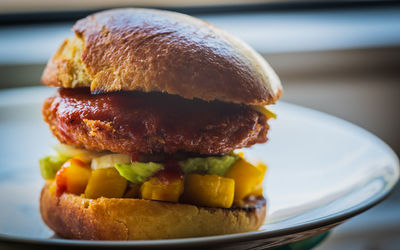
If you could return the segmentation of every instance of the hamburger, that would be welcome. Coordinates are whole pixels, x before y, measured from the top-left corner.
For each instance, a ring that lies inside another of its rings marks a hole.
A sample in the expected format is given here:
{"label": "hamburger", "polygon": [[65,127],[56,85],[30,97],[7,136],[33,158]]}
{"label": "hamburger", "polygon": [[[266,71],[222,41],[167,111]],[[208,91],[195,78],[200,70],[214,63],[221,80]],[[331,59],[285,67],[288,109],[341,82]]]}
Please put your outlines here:
{"label": "hamburger", "polygon": [[42,77],[43,84],[58,88],[55,95],[45,100],[42,111],[45,122],[60,143],[54,146],[55,153],[39,160],[41,173],[46,182],[40,196],[40,212],[45,223],[61,237],[90,240],[143,240],[206,236],[254,231],[262,225],[266,212],[266,202],[262,194],[262,182],[267,168],[264,163],[251,161],[237,150],[267,141],[268,120],[276,115],[265,106],[275,103],[281,94],[282,88],[278,77],[265,60],[246,44],[229,34],[199,19],[173,12],[145,9],[117,9],[97,13],[80,20],[73,26],[74,36],[65,40],[53,57],[49,60]]}

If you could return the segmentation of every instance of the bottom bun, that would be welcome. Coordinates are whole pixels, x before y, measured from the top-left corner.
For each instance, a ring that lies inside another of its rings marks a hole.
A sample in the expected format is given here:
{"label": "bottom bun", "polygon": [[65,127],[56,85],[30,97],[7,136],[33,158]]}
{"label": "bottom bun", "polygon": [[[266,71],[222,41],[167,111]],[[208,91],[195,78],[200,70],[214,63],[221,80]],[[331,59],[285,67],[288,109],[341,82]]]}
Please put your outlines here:
{"label": "bottom bun", "polygon": [[266,200],[262,197],[248,199],[244,207],[222,208],[216,208],[200,207],[187,204],[125,198],[110,198],[88,199],[75,195],[65,193],[59,197],[50,189],[50,181],[42,189],[40,200],[40,212],[45,223],[54,231],[62,237],[73,239],[98,240],[139,240],[164,239],[194,237],[237,233],[257,230],[264,222],[266,211]]}

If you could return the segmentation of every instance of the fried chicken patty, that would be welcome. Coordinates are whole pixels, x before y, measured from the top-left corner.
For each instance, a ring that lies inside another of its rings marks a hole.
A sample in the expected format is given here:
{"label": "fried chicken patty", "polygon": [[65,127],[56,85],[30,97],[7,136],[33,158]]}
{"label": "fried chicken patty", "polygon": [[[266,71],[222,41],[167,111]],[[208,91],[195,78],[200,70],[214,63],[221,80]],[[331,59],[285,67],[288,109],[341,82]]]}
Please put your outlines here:
{"label": "fried chicken patty", "polygon": [[181,151],[209,155],[224,154],[238,148],[251,146],[256,143],[263,143],[267,141],[266,135],[268,130],[267,117],[248,106],[217,101],[207,102],[198,99],[188,100],[178,96],[159,93],[123,92],[100,94],[91,94],[88,88],[78,89],[59,89],[56,95],[47,99],[44,104],[43,109],[44,120],[49,124],[51,130],[60,142],[97,151],[109,150],[113,152],[130,154],[147,153],[165,153],[169,154]]}

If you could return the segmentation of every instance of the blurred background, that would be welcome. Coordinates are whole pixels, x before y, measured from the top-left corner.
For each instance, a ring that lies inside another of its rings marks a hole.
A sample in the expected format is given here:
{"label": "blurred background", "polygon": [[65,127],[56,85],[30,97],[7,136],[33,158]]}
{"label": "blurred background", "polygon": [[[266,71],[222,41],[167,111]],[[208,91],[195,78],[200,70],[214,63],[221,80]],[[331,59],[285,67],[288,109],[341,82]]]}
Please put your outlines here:
{"label": "blurred background", "polygon": [[[194,1],[172,0],[168,1],[156,0],[151,1],[139,0],[77,0],[63,1],[41,0],[32,1],[24,0],[0,0],[0,89],[29,87],[40,85],[40,75],[47,61],[56,50],[64,38],[72,35],[70,28],[76,20],[96,11],[108,8],[134,6],[159,8],[178,11],[204,19],[224,29],[246,41],[266,58],[277,72],[283,82],[285,90],[282,100],[316,109],[337,116],[356,124],[372,132],[389,144],[399,156],[400,152],[400,4],[396,1],[331,1],[247,0],[210,0]],[[389,199],[380,205],[337,228],[317,249],[396,249],[400,244],[400,205],[400,186]]]}

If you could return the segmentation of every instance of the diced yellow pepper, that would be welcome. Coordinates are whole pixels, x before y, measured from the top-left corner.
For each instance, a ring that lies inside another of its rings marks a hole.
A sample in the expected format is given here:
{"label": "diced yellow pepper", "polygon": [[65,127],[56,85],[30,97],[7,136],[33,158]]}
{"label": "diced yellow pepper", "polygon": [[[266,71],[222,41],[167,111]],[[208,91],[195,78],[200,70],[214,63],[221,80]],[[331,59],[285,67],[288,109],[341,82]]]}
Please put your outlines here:
{"label": "diced yellow pepper", "polygon": [[123,196],[127,186],[127,180],[120,175],[118,171],[114,168],[104,168],[98,169],[93,171],[85,190],[85,197],[87,198],[96,199],[100,197],[113,198],[120,198]]}
{"label": "diced yellow pepper", "polygon": [[179,198],[183,192],[184,187],[184,183],[182,178],[176,178],[166,181],[162,179],[156,176],[143,183],[140,189],[141,193],[141,197],[144,199],[157,200],[163,201],[178,202]]}
{"label": "diced yellow pepper", "polygon": [[64,163],[60,170],[56,173],[56,195],[60,195],[64,192],[72,193],[78,195],[82,194],[85,190],[86,186],[91,175],[91,170],[89,166],[84,162],[76,158],[72,158]]}
{"label": "diced yellow pepper", "polygon": [[256,166],[251,164],[242,158],[239,160],[229,169],[225,175],[225,177],[231,178],[235,180],[235,186],[234,203],[238,204],[246,197],[251,194],[258,195],[262,195],[262,187],[261,185],[267,168],[266,165],[261,163]]}
{"label": "diced yellow pepper", "polygon": [[232,206],[234,195],[235,186],[235,182],[233,179],[222,177],[215,175],[210,175],[188,174],[185,178],[185,187],[183,196],[183,200],[188,203],[201,206],[213,207],[217,207],[228,208]]}

